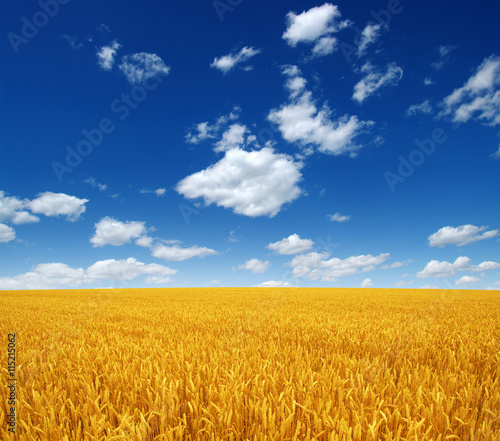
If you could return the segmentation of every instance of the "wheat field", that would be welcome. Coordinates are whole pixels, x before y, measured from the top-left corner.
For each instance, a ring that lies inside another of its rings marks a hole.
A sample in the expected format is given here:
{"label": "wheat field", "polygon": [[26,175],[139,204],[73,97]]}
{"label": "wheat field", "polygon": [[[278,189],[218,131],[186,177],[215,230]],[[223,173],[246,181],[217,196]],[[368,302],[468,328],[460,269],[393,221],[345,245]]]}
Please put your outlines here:
{"label": "wheat field", "polygon": [[374,440],[500,440],[500,291],[369,289],[220,288],[216,289],[163,289],[0,291],[1,333],[4,346],[1,370],[7,384],[7,334],[17,333],[17,433],[8,433],[6,419],[7,402],[5,393],[0,406],[0,439],[5,440],[220,440]]}

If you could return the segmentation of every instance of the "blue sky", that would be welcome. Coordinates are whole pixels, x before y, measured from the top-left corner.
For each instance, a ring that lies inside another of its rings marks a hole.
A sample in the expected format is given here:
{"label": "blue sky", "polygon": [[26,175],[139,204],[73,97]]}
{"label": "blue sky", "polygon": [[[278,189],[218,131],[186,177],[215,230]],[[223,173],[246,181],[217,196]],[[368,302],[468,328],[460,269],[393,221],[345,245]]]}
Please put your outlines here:
{"label": "blue sky", "polygon": [[3,3],[0,212],[0,289],[224,286],[379,287],[500,289],[500,173],[500,96],[499,3],[484,1],[469,3],[398,0],[341,2],[233,0],[169,2],[41,0]]}

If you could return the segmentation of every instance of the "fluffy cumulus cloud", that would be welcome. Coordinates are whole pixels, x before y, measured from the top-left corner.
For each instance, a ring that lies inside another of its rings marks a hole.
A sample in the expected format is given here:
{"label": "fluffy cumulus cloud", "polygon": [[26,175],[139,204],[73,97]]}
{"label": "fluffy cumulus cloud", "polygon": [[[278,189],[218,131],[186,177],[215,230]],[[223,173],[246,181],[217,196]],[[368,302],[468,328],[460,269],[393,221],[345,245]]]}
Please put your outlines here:
{"label": "fluffy cumulus cloud", "polygon": [[38,197],[30,201],[26,202],[26,206],[34,213],[52,217],[55,216],[65,216],[67,220],[72,221],[76,220],[84,213],[86,209],[85,205],[88,201],[88,199],[82,199],[62,193],[45,192],[39,194]]}
{"label": "fluffy cumulus cloud", "polygon": [[86,199],[82,199],[62,193],[57,193],[47,192],[41,193],[33,200],[26,199],[22,200],[14,196],[7,196],[4,191],[0,191],[0,222],[2,226],[0,229],[0,242],[7,242],[15,239],[15,230],[6,224],[18,225],[39,222],[40,218],[32,213],[41,214],[48,216],[65,216],[67,221],[76,221],[86,210],[85,204],[89,201]]}
{"label": "fluffy cumulus cloud", "polygon": [[183,261],[195,257],[206,257],[206,256],[218,254],[218,252],[212,249],[204,247],[195,246],[183,248],[177,245],[169,246],[161,244],[158,244],[153,247],[152,252],[152,256],[169,261]]}
{"label": "fluffy cumulus cloud", "polygon": [[[210,66],[219,70],[224,74],[226,74],[233,69],[239,64],[243,63],[252,57],[260,53],[262,50],[250,47],[245,47],[238,51],[233,51],[231,54],[225,55],[220,58],[216,57]],[[248,70],[249,66],[244,70]]]}
{"label": "fluffy cumulus cloud", "polygon": [[293,287],[293,285],[291,283],[282,281],[277,281],[272,280],[264,282],[263,282],[257,285],[254,285],[254,287]]}
{"label": "fluffy cumulus cloud", "polygon": [[328,215],[329,219],[334,222],[338,222],[340,223],[344,222],[349,221],[351,216],[349,215],[342,215],[338,212],[336,212],[336,213],[332,215]]}
{"label": "fluffy cumulus cloud", "polygon": [[274,251],[282,255],[293,255],[303,253],[308,251],[312,249],[314,242],[310,239],[301,239],[298,234],[293,234],[277,242],[271,243],[266,246],[269,250]]}
{"label": "fluffy cumulus cloud", "polygon": [[499,234],[499,230],[493,230],[485,231],[489,227],[478,227],[470,224],[457,227],[446,226],[442,228],[435,233],[431,234],[428,238],[429,245],[433,247],[443,247],[447,245],[452,245],[461,246],[482,240],[492,238]]}
{"label": "fluffy cumulus cloud", "polygon": [[239,269],[252,271],[255,274],[261,274],[268,270],[270,266],[270,262],[268,261],[262,261],[258,259],[253,258],[238,266],[231,269],[235,270]]}
{"label": "fluffy cumulus cloud", "polygon": [[389,63],[386,68],[385,72],[380,71],[368,62],[361,68],[361,72],[364,74],[363,78],[354,86],[354,92],[352,98],[357,102],[361,103],[370,96],[376,93],[380,89],[389,86],[397,86],[403,75],[403,70],[395,63]]}
{"label": "fluffy cumulus cloud", "polygon": [[151,247],[154,239],[148,236],[144,235],[145,236],[141,236],[135,240],[135,244],[139,246],[149,248]]}
{"label": "fluffy cumulus cloud", "polygon": [[152,276],[161,277],[165,281],[167,277],[177,273],[177,270],[153,263],[147,265],[142,262],[138,261],[134,258],[129,258],[124,260],[120,260],[110,259],[97,262],[90,266],[86,272],[89,278],[93,280],[131,280],[145,274]]}
{"label": "fluffy cumulus cloud", "polygon": [[500,263],[495,262],[491,261],[485,261],[476,266],[472,266],[470,271],[477,272],[481,272],[490,270],[494,270],[500,268]]}
{"label": "fluffy cumulus cloud", "polygon": [[337,38],[329,36],[325,36],[318,40],[313,48],[312,53],[313,57],[319,57],[328,55],[332,53],[336,50],[337,44]]}
{"label": "fluffy cumulus cloud", "polygon": [[464,276],[455,282],[456,285],[467,285],[481,281],[480,280],[480,278],[476,277],[468,276]]}
{"label": "fluffy cumulus cloud", "polygon": [[371,279],[370,278],[366,278],[361,284],[360,287],[363,288],[373,287],[373,283]]}
{"label": "fluffy cumulus cloud", "polygon": [[177,270],[156,264],[145,264],[133,258],[122,260],[110,259],[96,262],[85,270],[81,268],[72,268],[62,263],[55,263],[39,264],[29,272],[12,277],[0,277],[0,289],[58,289],[66,287],[78,287],[82,285],[104,280],[114,281],[131,280],[143,275],[148,275],[147,283],[166,283],[171,275],[176,274]]}
{"label": "fluffy cumulus cloud", "polygon": [[361,33],[361,35],[357,50],[358,58],[365,54],[368,46],[372,44],[380,37],[382,30],[382,24],[368,24]]}
{"label": "fluffy cumulus cloud", "polygon": [[166,188],[159,188],[154,191],[154,192],[156,195],[160,197],[165,195],[166,191],[167,191]]}
{"label": "fluffy cumulus cloud", "polygon": [[417,274],[417,278],[436,278],[449,277],[455,275],[457,271],[462,271],[483,272],[500,268],[500,263],[489,261],[485,261],[477,265],[470,265],[470,258],[463,256],[459,257],[452,263],[445,261],[432,260],[426,264],[425,268]]}
{"label": "fluffy cumulus cloud", "polygon": [[310,91],[305,88],[306,80],[302,77],[299,69],[295,66],[285,66],[282,71],[288,78],[286,84],[290,97],[288,103],[283,105],[278,109],[272,109],[267,118],[272,122],[277,124],[283,138],[290,143],[297,143],[308,151],[313,145],[321,152],[337,155],[347,153],[353,156],[360,147],[353,140],[368,127],[372,125],[373,121],[359,121],[357,117],[345,115],[332,121],[332,113],[326,105],[318,109]]}
{"label": "fluffy cumulus cloud", "polygon": [[[144,222],[130,221],[122,222],[110,217],[105,217],[95,224],[95,233],[90,240],[94,247],[100,247],[108,245],[120,246],[131,242],[132,239],[137,239],[146,234],[146,227]],[[144,246],[144,242],[138,245]]]}
{"label": "fluffy cumulus cloud", "polygon": [[97,53],[97,57],[99,66],[104,70],[111,70],[114,64],[117,51],[122,47],[117,41],[113,41],[110,45],[106,46],[102,46]]}
{"label": "fluffy cumulus cloud", "polygon": [[464,123],[472,119],[474,119],[486,125],[493,126],[500,124],[500,56],[492,55],[484,60],[474,73],[462,87],[456,89],[441,102],[443,109],[439,116],[450,116],[454,122]]}
{"label": "fluffy cumulus cloud", "polygon": [[156,54],[142,52],[122,57],[121,63],[119,67],[122,72],[131,84],[137,84],[159,75],[168,75],[170,71],[170,67],[165,65],[164,61]]}
{"label": "fluffy cumulus cloud", "polygon": [[10,223],[16,225],[38,222],[40,219],[27,211],[28,207],[27,206],[28,200],[23,201],[13,196],[6,196],[5,192],[0,191],[0,222]]}
{"label": "fluffy cumulus cloud", "polygon": [[24,290],[29,289],[58,289],[66,287],[76,287],[104,280],[115,281],[131,280],[143,275],[148,275],[146,283],[166,283],[170,280],[169,276],[176,274],[177,270],[153,263],[148,265],[133,258],[122,260],[110,259],[96,262],[85,270],[81,268],[72,268],[62,263],[55,263],[39,264],[30,271],[13,277],[0,277],[0,289]]}
{"label": "fluffy cumulus cloud", "polygon": [[248,152],[238,148],[234,148],[225,152],[225,156],[219,161],[206,169],[186,177],[177,184],[176,191],[189,199],[204,198],[206,206],[214,203],[218,206],[232,209],[236,213],[252,217],[263,216],[274,217],[281,209],[284,204],[291,202],[298,198],[303,191],[297,185],[301,178],[302,163],[293,161],[288,155],[275,153],[272,148],[266,147],[258,151]]}
{"label": "fluffy cumulus cloud", "polygon": [[0,243],[4,243],[9,242],[15,239],[16,236],[15,231],[13,228],[5,224],[1,223],[0,224]]}
{"label": "fluffy cumulus cloud", "polygon": [[313,56],[323,56],[332,53],[336,47],[337,39],[331,35],[350,25],[350,21],[339,21],[341,14],[336,6],[329,3],[326,3],[320,6],[314,7],[297,15],[297,14],[291,11],[286,16],[287,27],[282,37],[290,46],[294,47],[299,43],[303,43],[314,44],[313,51]]}
{"label": "fluffy cumulus cloud", "polygon": [[0,289],[10,289],[14,290],[23,289],[48,289],[59,288],[63,286],[77,287],[88,281],[85,271],[81,268],[72,268],[62,263],[50,263],[37,265],[32,271],[12,277],[4,277],[0,278]]}
{"label": "fluffy cumulus cloud", "polygon": [[417,278],[438,278],[449,277],[455,275],[456,271],[462,271],[470,269],[470,258],[463,256],[456,258],[455,262],[451,263],[446,261],[442,261],[432,260],[426,264],[425,268],[421,271],[417,273]]}
{"label": "fluffy cumulus cloud", "polygon": [[244,125],[237,123],[230,126],[223,134],[221,140],[217,142],[214,151],[219,152],[223,152],[235,148],[240,147],[244,147],[246,143],[245,140],[245,135],[250,132],[248,128]]}
{"label": "fluffy cumulus cloud", "polygon": [[295,277],[302,277],[306,276],[311,280],[334,281],[338,278],[355,274],[374,270],[391,256],[387,253],[383,253],[377,256],[367,255],[352,256],[345,259],[333,258],[326,260],[330,255],[327,253],[319,253],[314,252],[295,256],[289,264],[293,269],[291,274]]}

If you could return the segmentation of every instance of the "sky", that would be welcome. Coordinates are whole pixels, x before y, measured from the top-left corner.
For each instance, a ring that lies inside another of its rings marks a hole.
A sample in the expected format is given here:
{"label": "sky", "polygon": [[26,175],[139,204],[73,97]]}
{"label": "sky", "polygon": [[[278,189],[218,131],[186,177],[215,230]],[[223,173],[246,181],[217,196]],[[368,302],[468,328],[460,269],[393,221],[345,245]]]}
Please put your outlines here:
{"label": "sky", "polygon": [[0,165],[0,290],[24,289],[258,286],[477,289],[500,289],[500,54],[499,3],[482,0],[476,2],[391,0],[322,2],[293,0],[268,2],[260,0],[140,1],[10,0],[2,3]]}

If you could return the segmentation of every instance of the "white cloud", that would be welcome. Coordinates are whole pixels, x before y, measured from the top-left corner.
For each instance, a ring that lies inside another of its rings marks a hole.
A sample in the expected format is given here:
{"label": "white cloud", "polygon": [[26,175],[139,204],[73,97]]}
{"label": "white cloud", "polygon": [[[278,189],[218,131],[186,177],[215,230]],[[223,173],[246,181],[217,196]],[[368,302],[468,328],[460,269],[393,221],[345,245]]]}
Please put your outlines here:
{"label": "white cloud", "polygon": [[402,262],[396,261],[389,265],[386,265],[382,266],[382,269],[392,269],[401,267],[407,262]]}
{"label": "white cloud", "polygon": [[14,240],[16,236],[15,231],[14,229],[7,225],[2,223],[0,223],[0,243],[5,243]]}
{"label": "white cloud", "polygon": [[234,243],[238,242],[240,240],[236,235],[236,234],[235,230],[231,230],[228,238],[229,242]]}
{"label": "white cloud", "polygon": [[190,199],[203,197],[206,205],[214,204],[227,208],[232,208],[235,213],[252,217],[261,216],[267,216],[274,217],[285,203],[291,202],[300,196],[302,191],[297,185],[301,177],[300,169],[304,165],[299,162],[295,162],[287,155],[274,153],[272,148],[266,147],[258,151],[247,152],[238,148],[234,148],[225,152],[225,156],[220,161],[201,171],[186,177],[177,184],[176,191]]}
{"label": "white cloud", "polygon": [[464,276],[454,283],[457,285],[465,285],[475,283],[481,280],[479,279],[481,278],[468,276]]}
{"label": "white cloud", "polygon": [[426,100],[419,104],[414,104],[410,106],[407,110],[406,115],[411,116],[415,115],[419,113],[429,114],[432,113],[432,105],[431,105],[429,100]]}
{"label": "white cloud", "polygon": [[278,281],[271,280],[269,281],[263,282],[257,285],[254,285],[254,287],[293,287],[293,285],[288,282]]}
{"label": "white cloud", "polygon": [[500,263],[489,261],[485,261],[477,265],[470,265],[470,258],[462,256],[457,258],[454,263],[452,263],[445,261],[441,261],[432,260],[427,263],[423,271],[417,273],[417,278],[437,278],[454,276],[456,271],[463,271],[482,272],[495,269],[500,268]]}
{"label": "white cloud", "polygon": [[28,200],[22,201],[15,197],[6,196],[4,191],[0,191],[0,222],[7,222],[16,225],[38,222],[39,218],[26,211]]}
{"label": "white cloud", "polygon": [[95,224],[95,235],[90,240],[94,247],[101,247],[107,245],[121,246],[122,245],[131,242],[131,239],[137,239],[146,234],[145,222],[131,221],[121,222],[113,218],[105,217]]}
{"label": "white cloud", "polygon": [[199,123],[194,126],[195,134],[191,130],[185,137],[187,143],[197,144],[206,139],[212,139],[216,137],[219,132],[223,127],[227,126],[228,122],[233,121],[239,118],[240,107],[234,107],[232,111],[229,114],[220,116],[213,124],[209,124],[206,120],[206,122]]}
{"label": "white cloud", "polygon": [[361,284],[360,287],[363,288],[373,287],[373,283],[371,279],[370,278],[366,278]]}
{"label": "white cloud", "polygon": [[231,269],[235,270],[238,269],[249,270],[253,272],[255,274],[259,274],[263,273],[268,270],[270,266],[270,262],[268,261],[263,261],[253,258],[238,266]]}
{"label": "white cloud", "polygon": [[154,191],[154,192],[156,195],[160,197],[165,195],[166,191],[167,191],[166,188],[159,188]]}
{"label": "white cloud", "polygon": [[167,75],[170,71],[170,67],[165,65],[162,59],[158,55],[149,53],[142,52],[122,57],[122,61],[119,67],[130,83],[134,84],[142,82],[158,75]]}
{"label": "white cloud", "polygon": [[485,261],[476,266],[471,266],[471,271],[475,272],[479,272],[497,269],[500,268],[500,263],[495,262],[491,261]]}
{"label": "white cloud", "polygon": [[198,133],[194,134],[190,131],[186,137],[186,142],[194,144],[197,144],[202,141],[206,139],[215,137],[212,126],[209,125],[208,122],[203,122],[196,125],[196,132]]}
{"label": "white cloud", "polygon": [[154,246],[152,252],[152,256],[166,260],[175,261],[183,261],[195,257],[203,257],[218,254],[215,250],[203,247],[194,246],[186,248],[182,248],[176,245],[172,246],[167,246],[158,244]]}
{"label": "white cloud", "polygon": [[67,41],[67,42],[71,48],[75,50],[80,48],[84,46],[84,44],[80,42],[77,41],[79,40],[75,37],[65,34],[60,36],[62,38]]}
{"label": "white cloud", "polygon": [[449,60],[449,55],[455,48],[455,46],[447,45],[441,45],[438,49],[439,55],[440,57],[438,61],[431,63],[431,65],[435,70],[439,70],[442,69]]}
{"label": "white cloud", "polygon": [[226,74],[230,71],[237,65],[246,61],[252,57],[260,53],[262,51],[259,49],[255,49],[251,47],[244,47],[238,52],[233,52],[220,58],[216,57],[210,66],[217,69]]}
{"label": "white cloud", "polygon": [[152,238],[148,236],[141,236],[135,240],[135,244],[139,246],[149,248],[152,246],[153,238]]}
{"label": "white cloud", "polygon": [[214,149],[215,152],[223,152],[234,148],[241,147],[245,146],[245,135],[250,132],[248,128],[244,125],[236,123],[230,126],[223,134],[222,139],[216,143],[216,147]]}
{"label": "white cloud", "polygon": [[500,57],[493,55],[484,60],[474,73],[462,87],[456,89],[442,101],[443,110],[438,116],[451,115],[453,122],[466,122],[473,118],[486,125],[493,126],[500,124],[500,91],[498,87],[500,84]]}
{"label": "white cloud", "polygon": [[86,209],[85,205],[88,201],[88,199],[82,199],[62,193],[45,192],[39,194],[37,198],[26,203],[26,205],[33,213],[42,214],[46,216],[66,216],[66,219],[70,221],[75,221],[84,213]]}
{"label": "white cloud", "polygon": [[289,264],[293,269],[292,273],[294,277],[302,277],[307,276],[310,280],[335,281],[337,278],[374,270],[391,256],[387,253],[383,253],[377,256],[368,255],[352,256],[345,259],[333,258],[326,260],[330,253],[320,253],[312,252],[312,253],[295,256]]}
{"label": "white cloud", "polygon": [[329,36],[325,36],[317,40],[313,48],[312,53],[314,57],[326,56],[332,53],[336,50],[337,46],[337,38]]}
{"label": "white cloud", "polygon": [[171,278],[170,277],[154,276],[148,276],[146,279],[146,283],[151,284],[165,284],[171,282]]}
{"label": "white cloud", "polygon": [[500,159],[500,144],[499,147],[497,151],[490,155],[492,158],[496,159]]}
{"label": "white cloud", "polygon": [[299,42],[312,43],[324,36],[337,32],[341,29],[349,25],[348,21],[339,22],[335,21],[341,16],[337,6],[327,3],[320,6],[314,7],[298,15],[293,12],[289,12],[286,17],[287,24],[287,28],[282,37],[290,46],[295,47]]}
{"label": "white cloud", "polygon": [[[428,237],[429,245],[433,247],[443,247],[447,245],[453,245],[462,246],[478,241],[495,237],[499,234],[499,230],[495,230],[485,231],[485,230],[489,227],[478,227],[470,224],[457,227],[446,226],[442,228]],[[478,234],[483,231],[485,232],[481,234]]]}
{"label": "white cloud", "polygon": [[102,46],[97,53],[98,63],[100,67],[104,70],[110,70],[112,69],[117,51],[122,47],[117,41],[113,41],[109,46]]}
{"label": "white cloud", "polygon": [[410,285],[414,283],[414,281],[399,281],[397,282],[396,282],[392,285],[396,288],[402,288],[402,287]]}
{"label": "white cloud", "polygon": [[363,29],[358,47],[358,52],[357,50],[358,58],[365,54],[367,47],[372,44],[380,37],[382,28],[382,24],[369,24]]}
{"label": "white cloud", "polygon": [[[97,262],[90,266],[86,272],[89,278],[93,280],[100,280],[104,279],[111,280],[131,280],[145,274],[164,278],[177,273],[177,270],[153,263],[147,265],[142,262],[138,261],[134,258],[129,258],[124,260],[120,260],[110,259]],[[163,282],[167,279],[163,279]]]}
{"label": "white cloud", "polygon": [[349,221],[351,217],[350,215],[342,215],[338,212],[336,212],[336,213],[332,215],[328,215],[329,219],[334,222],[340,222],[338,223]]}
{"label": "white cloud", "polygon": [[14,290],[37,289],[47,289],[58,288],[65,285],[73,287],[78,286],[87,281],[87,276],[82,268],[75,269],[61,263],[38,264],[32,271],[12,277],[0,277],[0,289]]}
{"label": "white cloud", "polygon": [[107,189],[107,185],[106,184],[102,184],[96,181],[97,180],[93,177],[91,177],[87,179],[83,182],[90,184],[93,188],[97,188],[96,187],[101,191],[103,191]]}
{"label": "white cloud", "polygon": [[434,82],[431,78],[427,77],[424,80],[424,85],[428,86],[431,85],[435,84],[435,80]]}
{"label": "white cloud", "polygon": [[266,246],[268,249],[276,252],[282,255],[292,255],[306,252],[313,248],[314,242],[309,239],[301,239],[298,234],[293,234],[277,242],[271,243]]}
{"label": "white cloud", "polygon": [[317,146],[319,151],[336,155],[345,153],[349,153],[353,157],[360,146],[354,143],[354,138],[360,134],[365,128],[373,125],[373,121],[359,121],[357,117],[345,115],[334,121],[331,120],[332,113],[326,104],[319,110],[317,108],[310,92],[305,89],[306,81],[300,76],[300,72],[296,66],[287,66],[283,68],[283,73],[289,77],[287,81],[286,86],[290,93],[289,103],[283,105],[278,109],[272,109],[267,118],[272,122],[277,124],[283,138],[290,143],[297,143],[308,150],[312,146]]}
{"label": "white cloud", "polygon": [[439,289],[439,287],[435,285],[424,285],[419,288],[421,289]]}
{"label": "white cloud", "polygon": [[426,264],[425,268],[421,271],[417,273],[417,278],[440,278],[454,276],[456,271],[462,271],[470,269],[469,261],[471,260],[467,257],[461,256],[456,259],[455,262],[451,263],[446,261],[442,261],[432,260]]}
{"label": "white cloud", "polygon": [[360,103],[380,89],[389,86],[396,86],[403,76],[403,69],[393,62],[388,64],[385,73],[378,70],[370,63],[367,63],[360,69],[364,76],[354,87],[354,91],[352,98]]}

